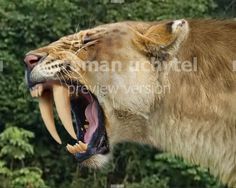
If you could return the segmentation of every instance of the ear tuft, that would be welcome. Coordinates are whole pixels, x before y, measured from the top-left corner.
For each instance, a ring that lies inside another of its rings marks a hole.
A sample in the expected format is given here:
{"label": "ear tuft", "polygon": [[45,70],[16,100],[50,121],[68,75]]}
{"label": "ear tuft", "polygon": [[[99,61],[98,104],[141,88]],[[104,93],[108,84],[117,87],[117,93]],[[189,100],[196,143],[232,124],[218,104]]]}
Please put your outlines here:
{"label": "ear tuft", "polygon": [[175,20],[172,25],[172,33],[175,33],[179,31],[187,29],[184,27],[188,27],[187,24],[188,22],[186,20],[182,19],[180,20]]}

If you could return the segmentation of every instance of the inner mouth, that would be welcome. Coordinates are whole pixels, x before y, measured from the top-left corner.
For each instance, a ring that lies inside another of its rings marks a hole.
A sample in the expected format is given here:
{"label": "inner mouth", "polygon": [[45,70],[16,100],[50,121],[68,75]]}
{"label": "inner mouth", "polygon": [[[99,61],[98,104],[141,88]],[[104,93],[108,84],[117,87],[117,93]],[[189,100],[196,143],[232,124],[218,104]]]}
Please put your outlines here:
{"label": "inner mouth", "polygon": [[[98,154],[105,154],[109,152],[109,145],[106,131],[105,126],[105,117],[101,106],[98,100],[94,94],[88,90],[83,85],[79,84],[75,84],[71,85],[63,84],[57,81],[48,81],[43,83],[39,83],[33,86],[30,90],[32,97],[37,97],[39,100],[39,106],[42,118],[48,130],[53,138],[60,144],[62,143],[55,126],[53,111],[53,102],[59,117],[63,125],[72,138],[76,139],[76,143],[73,145],[67,144],[67,150],[71,153],[75,155],[77,159],[81,162],[89,158],[93,155]],[[75,132],[72,119],[76,120],[75,121],[77,133]]]}

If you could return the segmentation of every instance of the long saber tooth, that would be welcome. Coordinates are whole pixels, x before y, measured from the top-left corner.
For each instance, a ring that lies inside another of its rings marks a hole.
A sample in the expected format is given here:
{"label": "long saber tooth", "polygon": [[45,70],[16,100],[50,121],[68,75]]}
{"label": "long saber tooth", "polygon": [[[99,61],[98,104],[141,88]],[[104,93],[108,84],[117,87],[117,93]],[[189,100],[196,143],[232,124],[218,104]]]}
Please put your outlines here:
{"label": "long saber tooth", "polygon": [[39,106],[42,118],[45,124],[47,129],[51,135],[55,140],[56,141],[60,144],[62,143],[60,138],[57,132],[55,125],[53,113],[53,104],[52,97],[49,92],[44,92],[42,96],[40,97],[39,98]]}
{"label": "long saber tooth", "polygon": [[54,85],[53,88],[53,92],[54,100],[56,108],[59,118],[60,118],[63,125],[67,131],[72,137],[72,138],[77,139],[75,131],[73,126],[71,113],[70,102],[70,98],[68,88],[65,87],[60,85]]}

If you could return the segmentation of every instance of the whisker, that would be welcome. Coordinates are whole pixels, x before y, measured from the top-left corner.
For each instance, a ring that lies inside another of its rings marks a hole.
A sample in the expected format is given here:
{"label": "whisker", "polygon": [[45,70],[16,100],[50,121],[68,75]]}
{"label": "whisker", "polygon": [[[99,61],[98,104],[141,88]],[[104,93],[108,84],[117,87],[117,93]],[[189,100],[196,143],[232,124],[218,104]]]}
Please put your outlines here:
{"label": "whisker", "polygon": [[[63,66],[60,68],[62,68],[62,72],[68,77],[70,78],[70,74],[69,74],[68,70],[65,70],[67,69]],[[71,84],[72,86],[72,83]]]}

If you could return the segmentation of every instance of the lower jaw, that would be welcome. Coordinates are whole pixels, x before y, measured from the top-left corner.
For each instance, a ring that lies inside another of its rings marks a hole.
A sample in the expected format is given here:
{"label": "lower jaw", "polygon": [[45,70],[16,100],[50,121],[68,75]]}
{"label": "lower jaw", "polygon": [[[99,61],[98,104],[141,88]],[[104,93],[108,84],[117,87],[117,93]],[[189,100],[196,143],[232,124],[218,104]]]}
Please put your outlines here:
{"label": "lower jaw", "polygon": [[109,153],[109,145],[106,131],[105,126],[105,117],[102,109],[100,106],[98,101],[96,97],[91,94],[94,100],[90,107],[96,108],[97,126],[96,124],[95,130],[92,130],[92,135],[88,135],[89,133],[85,134],[84,130],[85,130],[83,125],[85,122],[85,118],[89,118],[90,122],[92,117],[88,117],[89,115],[86,116],[86,109],[88,109],[88,104],[86,104],[84,99],[82,98],[84,97],[79,97],[72,100],[71,101],[72,110],[76,121],[77,129],[77,139],[82,141],[88,144],[88,148],[86,152],[80,153],[76,153],[75,156],[78,160],[79,162],[84,164],[91,163],[91,161],[100,161],[99,163],[104,160],[103,156]]}

